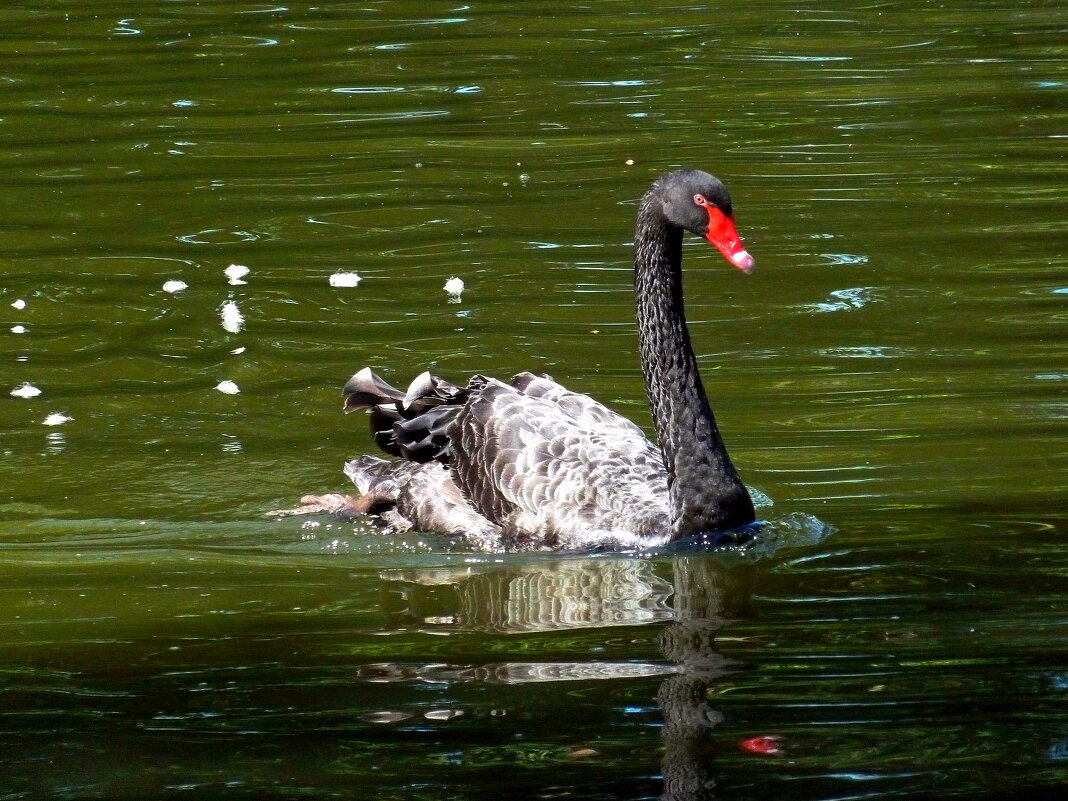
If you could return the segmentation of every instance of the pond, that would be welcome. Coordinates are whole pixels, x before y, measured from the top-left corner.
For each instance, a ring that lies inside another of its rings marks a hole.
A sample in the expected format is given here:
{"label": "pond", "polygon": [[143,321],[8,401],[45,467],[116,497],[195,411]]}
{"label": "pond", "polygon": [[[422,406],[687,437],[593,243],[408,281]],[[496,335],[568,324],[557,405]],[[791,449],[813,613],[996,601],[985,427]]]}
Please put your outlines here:
{"label": "pond", "polygon": [[[745,4],[744,8],[609,0],[599,3],[386,3],[50,2],[6,6],[0,52],[0,173],[6,198],[0,245],[0,448],[0,797],[7,799],[181,798],[642,799],[1032,798],[1068,781],[1068,654],[1066,258],[1068,9],[1035,2]],[[651,429],[633,322],[632,237],[637,201],[657,173],[685,165],[707,169],[727,182],[756,272],[743,276],[697,237],[685,244],[687,317],[706,386],[741,478],[763,497],[767,534],[749,549],[674,548],[638,553],[478,553],[419,531],[390,536],[365,522],[266,516],[312,492],[347,492],[343,460],[375,449],[363,415],[342,416],[340,386],[364,364],[401,386],[426,368],[449,379],[543,371]]]}

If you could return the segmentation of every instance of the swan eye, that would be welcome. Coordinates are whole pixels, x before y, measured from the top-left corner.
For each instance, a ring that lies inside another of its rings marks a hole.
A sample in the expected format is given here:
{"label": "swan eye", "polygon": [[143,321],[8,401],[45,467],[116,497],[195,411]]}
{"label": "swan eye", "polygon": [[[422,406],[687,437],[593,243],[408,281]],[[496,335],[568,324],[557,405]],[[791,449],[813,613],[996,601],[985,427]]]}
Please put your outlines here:
{"label": "swan eye", "polygon": [[702,194],[698,193],[693,196],[693,202],[699,206],[706,207],[709,205],[708,202]]}

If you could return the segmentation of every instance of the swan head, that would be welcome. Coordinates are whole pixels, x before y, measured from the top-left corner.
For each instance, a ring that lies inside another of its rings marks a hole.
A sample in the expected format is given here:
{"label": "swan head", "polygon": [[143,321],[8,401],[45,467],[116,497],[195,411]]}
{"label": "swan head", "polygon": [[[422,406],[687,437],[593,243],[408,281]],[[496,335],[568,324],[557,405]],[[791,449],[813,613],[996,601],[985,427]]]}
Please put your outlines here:
{"label": "swan head", "polygon": [[680,227],[706,239],[718,249],[731,264],[748,274],[752,271],[755,262],[742,243],[735,227],[732,203],[728,191],[722,182],[708,173],[698,170],[680,170],[660,175],[651,191],[658,196],[663,214],[668,223]]}

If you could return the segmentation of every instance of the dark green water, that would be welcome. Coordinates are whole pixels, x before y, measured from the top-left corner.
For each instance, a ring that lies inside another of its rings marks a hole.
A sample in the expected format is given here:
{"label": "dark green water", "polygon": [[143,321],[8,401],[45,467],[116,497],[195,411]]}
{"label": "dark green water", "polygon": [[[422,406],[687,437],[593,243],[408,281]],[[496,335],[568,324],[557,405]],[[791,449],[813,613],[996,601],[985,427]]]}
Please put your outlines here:
{"label": "dark green water", "polygon": [[[517,798],[828,799],[1050,797],[1068,781],[1068,556],[1066,550],[1068,324],[1068,10],[1054,3],[747,3],[743,7],[615,2],[275,4],[91,1],[7,4],[0,13],[0,354],[0,798]],[[752,554],[473,555],[419,534],[396,538],[326,519],[270,521],[263,514],[311,491],[344,491],[341,460],[373,449],[362,419],[340,416],[339,384],[365,363],[400,383],[427,367],[450,378],[541,370],[648,425],[632,319],[629,242],[635,201],[658,171],[685,164],[712,170],[729,184],[757,273],[744,277],[698,240],[686,248],[688,314],[712,400],[743,479],[769,496],[777,540]],[[251,268],[242,285],[230,285],[223,271],[234,262]],[[337,271],[358,271],[357,288],[329,286]],[[455,274],[468,286],[456,303],[441,288]],[[244,319],[224,330],[220,309],[230,300]],[[27,383],[41,390],[33,399],[7,395]]]}

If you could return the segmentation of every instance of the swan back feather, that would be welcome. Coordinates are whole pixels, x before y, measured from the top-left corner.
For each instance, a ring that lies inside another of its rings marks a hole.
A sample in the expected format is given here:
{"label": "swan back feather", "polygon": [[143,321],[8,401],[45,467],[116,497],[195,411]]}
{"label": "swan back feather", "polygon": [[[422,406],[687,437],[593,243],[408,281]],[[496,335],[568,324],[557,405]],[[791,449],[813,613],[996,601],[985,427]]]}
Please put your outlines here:
{"label": "swan back feather", "polygon": [[[667,480],[661,454],[638,426],[589,397],[568,390],[548,377],[521,372],[508,383],[478,375],[463,389],[425,373],[401,393],[365,367],[346,386],[345,410],[370,405],[372,434],[384,450],[414,462],[436,461],[447,467],[458,493],[482,519],[497,527],[512,543],[578,547],[611,539],[642,537],[667,540]],[[386,470],[365,481],[361,491],[396,478]],[[427,510],[418,515],[423,523],[442,514]]]}

